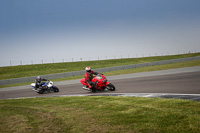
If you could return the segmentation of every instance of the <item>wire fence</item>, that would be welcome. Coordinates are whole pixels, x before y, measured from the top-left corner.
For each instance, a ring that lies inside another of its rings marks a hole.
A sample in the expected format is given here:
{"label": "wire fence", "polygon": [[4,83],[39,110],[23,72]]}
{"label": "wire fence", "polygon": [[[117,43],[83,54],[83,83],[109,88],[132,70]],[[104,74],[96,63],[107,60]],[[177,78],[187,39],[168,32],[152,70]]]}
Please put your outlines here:
{"label": "wire fence", "polygon": [[162,53],[157,53],[151,54],[153,53],[145,54],[124,54],[109,56],[97,56],[85,57],[81,57],[65,58],[64,57],[62,58],[44,59],[36,60],[20,60],[16,61],[10,60],[9,64],[3,66],[11,66],[26,65],[43,64],[53,63],[57,63],[72,62],[89,61],[95,61],[102,60],[115,59],[132,58],[137,58],[148,57],[163,56],[176,55],[192,53],[199,53],[195,51],[189,51],[187,52],[178,52],[174,53],[170,52]]}

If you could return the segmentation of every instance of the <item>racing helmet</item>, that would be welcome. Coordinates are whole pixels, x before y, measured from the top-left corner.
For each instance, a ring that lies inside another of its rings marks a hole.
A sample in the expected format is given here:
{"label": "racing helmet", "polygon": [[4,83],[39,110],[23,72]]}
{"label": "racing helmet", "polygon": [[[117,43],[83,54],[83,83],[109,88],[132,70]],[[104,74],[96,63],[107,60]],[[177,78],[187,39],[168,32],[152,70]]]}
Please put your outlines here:
{"label": "racing helmet", "polygon": [[37,76],[36,81],[41,82],[41,77],[39,76]]}
{"label": "racing helmet", "polygon": [[85,71],[90,73],[91,72],[91,68],[90,67],[86,67],[85,70]]}

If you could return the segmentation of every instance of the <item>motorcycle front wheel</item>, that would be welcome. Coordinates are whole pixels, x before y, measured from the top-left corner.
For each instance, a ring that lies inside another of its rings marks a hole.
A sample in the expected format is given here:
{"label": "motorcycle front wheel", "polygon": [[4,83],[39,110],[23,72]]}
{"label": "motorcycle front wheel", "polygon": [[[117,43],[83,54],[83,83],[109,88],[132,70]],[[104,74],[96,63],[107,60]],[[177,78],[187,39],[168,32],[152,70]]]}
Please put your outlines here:
{"label": "motorcycle front wheel", "polygon": [[58,88],[54,86],[53,90],[54,88],[54,92],[59,92],[59,89]]}
{"label": "motorcycle front wheel", "polygon": [[111,91],[115,91],[115,86],[114,85],[110,83],[111,84],[108,84],[106,88]]}

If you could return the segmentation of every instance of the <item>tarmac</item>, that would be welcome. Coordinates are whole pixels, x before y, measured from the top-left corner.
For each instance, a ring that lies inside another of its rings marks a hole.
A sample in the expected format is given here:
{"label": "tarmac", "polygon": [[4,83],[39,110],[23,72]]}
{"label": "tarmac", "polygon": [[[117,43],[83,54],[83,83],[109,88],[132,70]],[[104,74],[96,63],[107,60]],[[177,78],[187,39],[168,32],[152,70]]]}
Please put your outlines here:
{"label": "tarmac", "polygon": [[[44,95],[39,95],[31,97],[27,97],[26,98],[47,97],[56,97],[75,96],[125,96],[142,97],[146,97],[150,98],[155,97],[167,98],[186,99],[198,101],[200,101],[200,86],[199,88],[199,92],[198,92],[195,94],[186,94],[168,93],[108,93],[110,92],[102,93],[83,94],[79,94],[56,95],[46,96],[48,95],[42,96]],[[111,76],[107,76],[107,79],[109,79],[109,81],[116,81],[122,79],[134,79],[145,77],[143,78],[154,76],[158,76],[175,74],[190,73],[195,73],[195,72],[199,73],[200,71],[200,66],[195,66],[197,67],[189,67],[176,69],[172,69],[157,71],[145,72],[139,73],[127,74]],[[57,86],[62,86],[71,85],[80,84],[80,79],[76,79],[78,80],[61,81],[53,83]],[[30,85],[26,85],[24,86],[12,87],[4,88],[0,88],[0,93],[6,91],[13,91],[27,89],[32,87]],[[16,99],[21,98],[25,98],[25,97],[17,97],[13,99]]]}

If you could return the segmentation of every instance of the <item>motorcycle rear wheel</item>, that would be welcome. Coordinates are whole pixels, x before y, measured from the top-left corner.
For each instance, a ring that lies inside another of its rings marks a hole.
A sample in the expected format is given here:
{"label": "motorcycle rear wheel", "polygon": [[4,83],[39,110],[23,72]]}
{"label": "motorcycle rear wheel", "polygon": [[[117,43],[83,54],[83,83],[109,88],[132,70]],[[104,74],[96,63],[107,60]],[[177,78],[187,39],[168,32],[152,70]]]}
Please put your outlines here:
{"label": "motorcycle rear wheel", "polygon": [[107,85],[107,89],[111,91],[115,91],[115,86],[114,85],[110,83],[110,84]]}
{"label": "motorcycle rear wheel", "polygon": [[41,89],[39,89],[38,92],[39,94],[43,94],[44,91]]}

